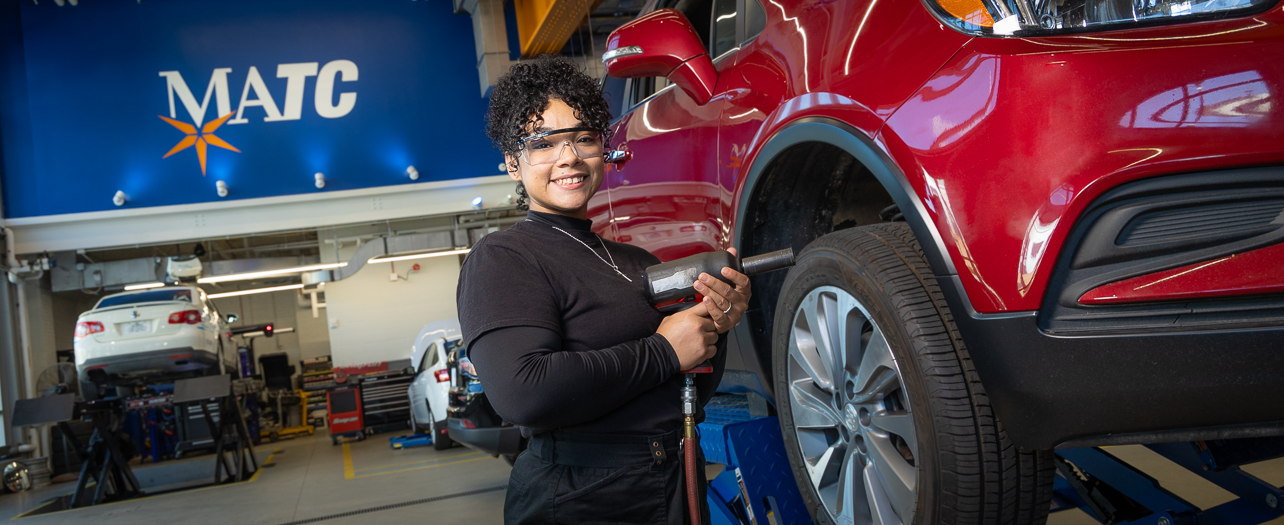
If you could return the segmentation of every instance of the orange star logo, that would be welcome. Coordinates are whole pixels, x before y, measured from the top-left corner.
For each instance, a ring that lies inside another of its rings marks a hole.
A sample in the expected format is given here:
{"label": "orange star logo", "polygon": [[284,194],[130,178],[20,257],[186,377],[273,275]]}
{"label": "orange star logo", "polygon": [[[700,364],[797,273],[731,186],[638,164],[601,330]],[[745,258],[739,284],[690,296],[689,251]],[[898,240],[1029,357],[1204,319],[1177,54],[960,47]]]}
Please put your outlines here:
{"label": "orange star logo", "polygon": [[166,158],[191,146],[195,145],[203,177],[206,173],[207,144],[240,153],[240,150],[213,134],[233,113],[230,112],[216,120],[205,124],[199,132],[194,125],[157,115],[163,120],[187,135],[166,154],[161,158]]}

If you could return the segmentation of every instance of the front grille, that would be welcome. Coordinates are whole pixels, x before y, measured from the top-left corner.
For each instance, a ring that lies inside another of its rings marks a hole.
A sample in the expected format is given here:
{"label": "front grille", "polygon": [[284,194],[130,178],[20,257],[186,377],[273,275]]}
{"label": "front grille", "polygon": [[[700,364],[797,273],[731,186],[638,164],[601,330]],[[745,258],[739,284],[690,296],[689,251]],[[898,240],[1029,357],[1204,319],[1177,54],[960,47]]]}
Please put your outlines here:
{"label": "front grille", "polygon": [[1129,246],[1178,242],[1197,241],[1207,238],[1245,237],[1268,232],[1284,225],[1284,199],[1226,203],[1212,205],[1182,208],[1149,213],[1140,216],[1129,223],[1119,235],[1116,245]]}

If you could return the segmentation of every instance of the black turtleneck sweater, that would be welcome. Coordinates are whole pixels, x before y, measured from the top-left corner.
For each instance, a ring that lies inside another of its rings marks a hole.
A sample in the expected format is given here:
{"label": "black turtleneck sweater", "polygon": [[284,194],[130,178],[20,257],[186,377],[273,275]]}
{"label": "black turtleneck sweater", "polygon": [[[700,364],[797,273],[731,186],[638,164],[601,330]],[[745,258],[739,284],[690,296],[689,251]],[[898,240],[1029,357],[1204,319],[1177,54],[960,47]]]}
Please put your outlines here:
{"label": "black turtleneck sweater", "polygon": [[[642,248],[601,239],[591,231],[591,221],[531,211],[526,221],[484,237],[473,249],[462,266],[457,293],[459,318],[468,355],[478,371],[486,395],[501,417],[522,427],[526,436],[552,430],[592,433],[654,435],[674,430],[681,422],[679,361],[667,339],[655,333],[663,317],[649,304],[644,269],[661,261]],[[725,365],[725,337],[719,339],[714,373],[698,376],[701,407],[713,394]],[[606,263],[612,261],[619,267],[619,274]],[[704,419],[702,408],[696,420]]]}

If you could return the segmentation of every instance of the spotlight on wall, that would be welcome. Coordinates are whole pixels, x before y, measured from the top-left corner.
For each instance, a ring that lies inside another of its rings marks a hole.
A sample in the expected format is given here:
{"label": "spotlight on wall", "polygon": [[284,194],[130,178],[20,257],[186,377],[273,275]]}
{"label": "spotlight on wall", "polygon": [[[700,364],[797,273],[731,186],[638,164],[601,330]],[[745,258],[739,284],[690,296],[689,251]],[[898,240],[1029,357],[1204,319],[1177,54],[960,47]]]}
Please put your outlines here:
{"label": "spotlight on wall", "polygon": [[407,167],[405,171],[408,176],[411,180],[418,180],[419,176],[419,173],[415,167],[412,165]]}
{"label": "spotlight on wall", "polygon": [[216,182],[216,187],[217,195],[222,198],[227,196],[229,192],[225,181],[220,180]]}
{"label": "spotlight on wall", "polygon": [[319,172],[314,175],[316,188],[321,189],[325,187],[325,177],[323,173]]}
{"label": "spotlight on wall", "polygon": [[483,200],[481,196],[478,196],[471,200],[471,207],[474,209],[481,209]]}
{"label": "spotlight on wall", "polygon": [[112,198],[112,202],[117,206],[122,206],[129,201],[129,196],[122,191],[118,190]]}
{"label": "spotlight on wall", "polygon": [[499,172],[503,173],[508,171],[508,166],[504,163],[499,163],[498,166]]}

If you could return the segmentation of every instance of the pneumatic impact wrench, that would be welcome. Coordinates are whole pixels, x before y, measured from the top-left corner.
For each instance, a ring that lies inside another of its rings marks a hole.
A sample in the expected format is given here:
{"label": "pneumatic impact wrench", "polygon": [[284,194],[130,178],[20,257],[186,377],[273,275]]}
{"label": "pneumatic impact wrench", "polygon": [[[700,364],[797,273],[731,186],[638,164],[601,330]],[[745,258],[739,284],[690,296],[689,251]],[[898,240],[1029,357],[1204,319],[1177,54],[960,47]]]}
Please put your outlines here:
{"label": "pneumatic impact wrench", "polygon": [[[694,284],[703,272],[734,286],[733,282],[722,275],[722,268],[730,268],[746,275],[751,276],[793,266],[795,257],[791,248],[760,255],[740,259],[725,251],[708,252],[648,267],[645,276],[652,304],[663,314],[671,314],[698,305],[704,298],[694,290]],[[701,508],[697,483],[696,450],[698,443],[695,431],[695,411],[698,401],[695,383],[695,374],[712,372],[712,365],[707,361],[691,369],[682,371],[684,382],[681,395],[684,431],[681,445],[683,449],[687,504],[691,524],[701,524]]]}

